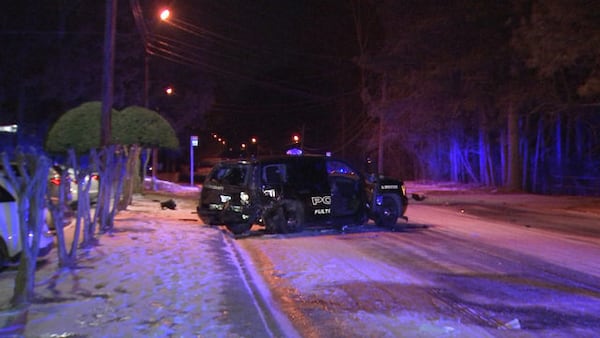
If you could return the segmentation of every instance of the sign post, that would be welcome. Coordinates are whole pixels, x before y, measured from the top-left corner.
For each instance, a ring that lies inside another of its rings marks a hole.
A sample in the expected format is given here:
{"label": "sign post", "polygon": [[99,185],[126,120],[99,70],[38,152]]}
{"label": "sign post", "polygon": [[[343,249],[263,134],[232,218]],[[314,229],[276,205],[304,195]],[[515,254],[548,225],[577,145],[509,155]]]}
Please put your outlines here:
{"label": "sign post", "polygon": [[194,187],[194,152],[193,148],[198,146],[198,136],[195,136],[195,135],[190,137],[190,185]]}

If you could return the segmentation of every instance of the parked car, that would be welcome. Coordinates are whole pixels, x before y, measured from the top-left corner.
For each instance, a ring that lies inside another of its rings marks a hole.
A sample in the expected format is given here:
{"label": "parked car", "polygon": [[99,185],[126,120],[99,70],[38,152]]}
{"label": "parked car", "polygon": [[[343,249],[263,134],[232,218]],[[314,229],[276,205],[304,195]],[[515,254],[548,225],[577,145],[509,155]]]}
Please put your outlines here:
{"label": "parked car", "polygon": [[[50,197],[52,203],[59,204],[60,192],[60,185],[62,180],[63,168],[57,165],[54,165],[49,168],[48,179],[48,193]],[[64,199],[67,204],[70,205],[72,204],[72,182],[71,178],[67,174],[66,178],[69,182],[66,189]]]}
{"label": "parked car", "polygon": [[[0,270],[9,263],[14,263],[18,258],[22,250],[19,227],[18,201],[15,189],[10,184],[6,177],[0,174]],[[39,243],[39,251],[38,256],[42,257],[47,255],[53,247],[54,240],[53,235],[49,232],[47,223],[44,221],[41,235]],[[30,241],[33,239],[30,233]]]}
{"label": "parked car", "polygon": [[[78,200],[78,185],[77,176],[73,168],[69,168],[59,165],[54,165],[50,167],[49,176],[49,187],[50,195],[53,200],[58,200],[61,179],[66,170],[66,174],[64,177],[69,181],[68,190],[66,193],[66,201],[74,210],[77,206]],[[85,182],[91,181],[90,184],[89,192],[90,203],[96,203],[98,198],[99,190],[99,176],[96,172],[85,176]]]}
{"label": "parked car", "polygon": [[[50,166],[48,173],[48,178],[47,193],[50,202],[55,206],[59,204],[59,187],[61,178],[60,174],[54,166]],[[70,206],[72,198],[70,191],[70,189],[67,189],[64,199],[65,199],[63,207],[63,226],[69,225],[74,215],[73,211]],[[54,220],[49,210],[46,216],[48,226],[53,230],[55,229]],[[18,177],[20,174],[19,169],[15,163],[11,163],[11,169]],[[0,176],[4,176],[6,179],[6,171],[0,163]]]}
{"label": "parked car", "polygon": [[404,218],[408,202],[403,181],[375,175],[369,179],[344,161],[325,156],[304,156],[285,156],[248,160],[234,160],[221,162],[214,167],[204,182],[197,208],[198,215],[206,224],[223,224],[234,234],[246,233],[253,224],[264,226],[266,231],[272,233],[283,233],[300,231],[306,226],[327,224],[340,226],[365,223],[371,218],[378,226],[395,227],[398,218]]}
{"label": "parked car", "polygon": [[[85,176],[85,180],[84,184],[90,183],[90,187],[88,192],[91,205],[97,202],[99,193],[99,177],[98,173],[92,173]],[[78,199],[78,190],[77,186],[78,184],[77,177],[73,168],[68,168],[69,177],[71,178],[71,187],[72,203],[77,203]]]}

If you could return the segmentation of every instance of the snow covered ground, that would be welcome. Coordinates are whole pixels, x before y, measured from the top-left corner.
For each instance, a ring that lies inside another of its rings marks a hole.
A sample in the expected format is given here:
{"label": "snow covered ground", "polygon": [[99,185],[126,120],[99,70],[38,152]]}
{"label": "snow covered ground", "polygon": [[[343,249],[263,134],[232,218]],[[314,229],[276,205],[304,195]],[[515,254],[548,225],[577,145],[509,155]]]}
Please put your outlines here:
{"label": "snow covered ground", "polygon": [[[79,335],[118,337],[186,335],[203,336],[219,336],[229,330],[224,319],[228,316],[227,309],[223,308],[222,290],[227,282],[229,271],[221,270],[215,263],[230,254],[222,247],[222,234],[218,229],[200,226],[197,216],[191,212],[195,209],[195,200],[174,198],[178,202],[177,210],[161,209],[159,201],[171,198],[167,196],[142,197],[136,196],[133,205],[117,215],[114,235],[100,235],[100,246],[83,252],[79,269],[71,272],[65,271],[58,272],[54,254],[37,272],[36,300],[29,310],[24,332],[26,336]],[[1,273],[0,286],[2,304],[6,305],[12,292],[14,271],[6,271]],[[197,195],[198,189],[178,189],[177,195]],[[163,182],[160,187],[166,192],[173,186]],[[25,323],[15,323],[15,329]]]}
{"label": "snow covered ground", "polygon": [[[25,317],[8,311],[0,315],[0,336],[12,331],[30,337],[83,336],[102,337],[181,336],[224,337],[293,336],[298,334],[284,318],[274,318],[255,309],[262,307],[248,294],[255,285],[244,285],[248,292],[236,292],[240,285],[240,276],[254,276],[261,273],[242,271],[253,267],[239,264],[248,258],[221,228],[202,225],[195,213],[197,189],[160,182],[161,194],[137,195],[129,209],[118,214],[113,235],[101,235],[100,246],[83,252],[79,270],[58,272],[55,255],[39,268],[37,275],[36,300]],[[429,207],[448,206],[451,214],[469,217],[509,217],[508,221],[525,222],[521,231],[526,232],[545,222],[534,219],[526,220],[514,215],[515,210],[547,210],[553,215],[567,214],[572,217],[592,220],[578,228],[583,233],[596,230],[600,223],[600,198],[534,196],[522,194],[499,194],[453,185],[429,185],[408,183],[409,192],[426,193],[428,205],[422,205],[416,221],[421,221]],[[495,241],[500,232],[500,239],[520,250],[531,250],[531,244],[540,256],[549,255],[557,265],[573,265],[575,270],[600,278],[600,244],[598,237],[577,235],[560,241],[564,248],[555,245],[553,229],[542,229],[537,243],[519,242],[519,233],[505,227],[494,231],[466,227],[452,230],[487,241]],[[442,319],[434,323],[415,316],[411,327],[420,329],[405,336],[456,336],[466,332],[471,336],[487,335],[483,330],[462,325],[463,331],[456,331],[458,323],[447,323]],[[316,273],[307,275],[301,271],[285,276],[295,283],[298,290],[309,289],[316,285],[322,285],[325,278],[343,278],[339,272],[333,276],[323,276],[324,271],[335,271],[336,265],[325,266],[315,261]],[[353,318],[358,332],[368,333],[369,326],[394,326],[392,317],[377,318],[362,311]],[[0,272],[0,305],[5,309],[11,296],[15,271]],[[159,202],[173,197],[177,203],[177,210],[161,209]],[[584,245],[587,257],[569,255],[571,245]],[[395,280],[402,276],[386,276],[386,267],[382,266],[375,270],[381,275],[369,278]],[[294,250],[286,253],[295,262],[307,265],[312,261],[303,257],[293,257]],[[286,247],[274,247],[275,243],[263,241],[265,246],[279,252]],[[511,210],[511,214],[491,215],[489,210]],[[303,246],[310,247],[311,237],[299,238]],[[359,262],[354,264],[382,265],[381,262]],[[17,320],[7,325],[8,318]],[[409,205],[408,217],[413,216]],[[360,274],[360,266],[353,272]],[[243,249],[249,242],[240,244]]]}

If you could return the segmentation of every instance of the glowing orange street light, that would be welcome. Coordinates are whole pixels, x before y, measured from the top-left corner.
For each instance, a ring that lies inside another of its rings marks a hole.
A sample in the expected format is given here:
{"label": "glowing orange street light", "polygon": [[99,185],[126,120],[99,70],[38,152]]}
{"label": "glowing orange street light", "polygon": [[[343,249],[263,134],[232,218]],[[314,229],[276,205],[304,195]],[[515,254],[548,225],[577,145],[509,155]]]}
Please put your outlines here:
{"label": "glowing orange street light", "polygon": [[165,21],[169,19],[170,15],[171,14],[169,9],[163,9],[160,13],[160,19],[163,21]]}
{"label": "glowing orange street light", "polygon": [[173,95],[174,93],[174,89],[170,86],[165,88],[165,93],[168,95]]}
{"label": "glowing orange street light", "polygon": [[296,134],[295,133],[292,137],[292,139],[294,143],[298,143],[300,140],[300,136]]}
{"label": "glowing orange street light", "polygon": [[251,142],[252,144],[256,144],[258,141],[256,137],[252,137],[251,140]]}

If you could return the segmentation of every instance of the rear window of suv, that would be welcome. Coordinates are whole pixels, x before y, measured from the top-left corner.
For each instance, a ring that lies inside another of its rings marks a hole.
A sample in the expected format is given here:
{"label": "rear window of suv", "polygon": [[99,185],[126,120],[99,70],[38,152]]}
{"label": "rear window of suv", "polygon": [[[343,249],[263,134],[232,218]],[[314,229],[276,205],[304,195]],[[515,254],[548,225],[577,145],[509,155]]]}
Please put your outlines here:
{"label": "rear window of suv", "polygon": [[234,165],[224,165],[216,167],[212,172],[209,177],[209,182],[225,185],[241,185],[245,182],[248,169],[248,165],[239,164]]}

